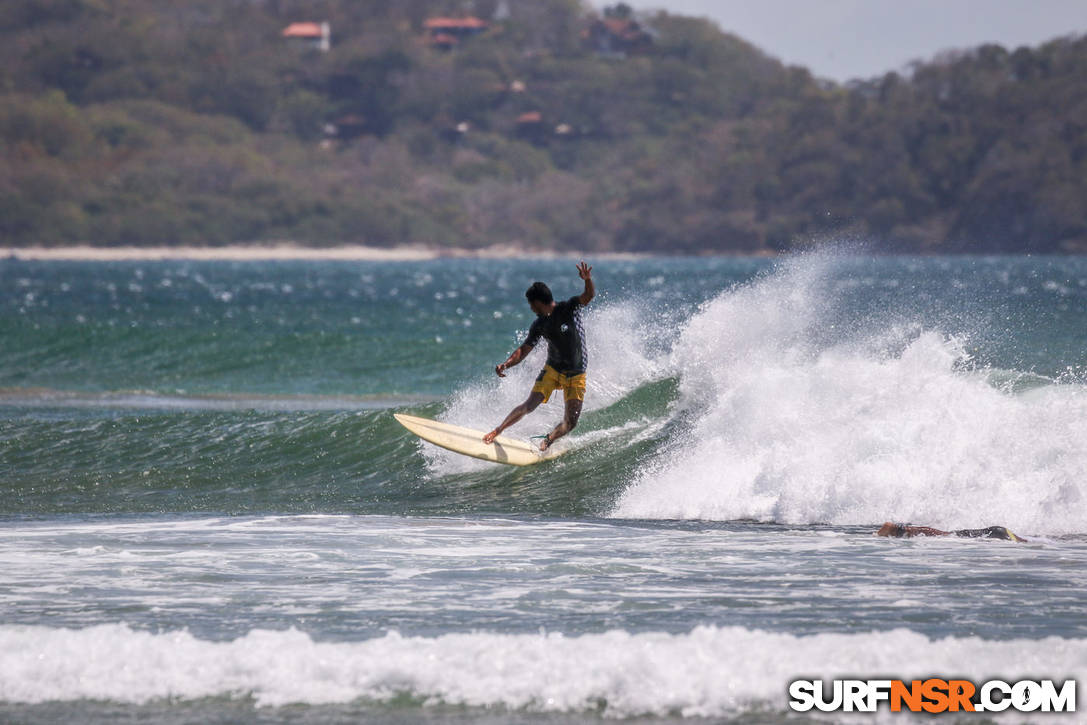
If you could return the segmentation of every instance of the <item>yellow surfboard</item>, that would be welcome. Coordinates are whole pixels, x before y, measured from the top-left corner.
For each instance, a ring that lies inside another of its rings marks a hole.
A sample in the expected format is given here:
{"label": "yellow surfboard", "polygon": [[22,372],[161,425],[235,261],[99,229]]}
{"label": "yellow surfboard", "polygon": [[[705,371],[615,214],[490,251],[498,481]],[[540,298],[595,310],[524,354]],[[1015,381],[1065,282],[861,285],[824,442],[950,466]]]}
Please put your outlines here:
{"label": "yellow surfboard", "polygon": [[395,419],[411,432],[424,440],[457,453],[493,462],[521,466],[531,465],[558,457],[564,451],[552,450],[543,453],[528,443],[499,435],[493,444],[485,444],[482,440],[484,432],[419,417],[395,413]]}

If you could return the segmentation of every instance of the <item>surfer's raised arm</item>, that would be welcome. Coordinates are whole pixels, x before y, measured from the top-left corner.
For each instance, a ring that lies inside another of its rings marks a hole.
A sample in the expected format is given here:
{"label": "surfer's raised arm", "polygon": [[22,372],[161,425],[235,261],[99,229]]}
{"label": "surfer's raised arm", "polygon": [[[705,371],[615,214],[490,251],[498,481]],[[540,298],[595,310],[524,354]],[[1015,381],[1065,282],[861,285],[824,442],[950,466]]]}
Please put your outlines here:
{"label": "surfer's raised arm", "polygon": [[595,295],[595,286],[591,276],[592,267],[588,266],[583,260],[576,266],[580,277],[585,283],[584,291],[578,298],[581,305],[586,305],[592,300]]}
{"label": "surfer's raised arm", "polygon": [[505,370],[518,364],[530,353],[534,346],[526,342],[514,351],[506,360],[495,367],[496,374],[500,377],[505,377]]}

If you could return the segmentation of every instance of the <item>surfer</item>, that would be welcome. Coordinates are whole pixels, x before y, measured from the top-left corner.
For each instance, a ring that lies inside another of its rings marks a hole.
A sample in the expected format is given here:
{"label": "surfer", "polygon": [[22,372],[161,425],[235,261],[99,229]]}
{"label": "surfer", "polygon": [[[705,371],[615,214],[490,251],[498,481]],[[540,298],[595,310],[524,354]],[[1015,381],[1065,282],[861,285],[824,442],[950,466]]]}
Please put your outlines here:
{"label": "surfer", "polygon": [[979,529],[965,529],[953,531],[946,531],[924,526],[915,526],[908,524],[899,524],[891,522],[885,522],[880,529],[876,532],[878,536],[904,538],[919,536],[954,536],[970,538],[988,538],[1006,540],[1018,542],[1026,542],[1026,540],[1016,535],[1005,527],[995,526]]}
{"label": "surfer", "polygon": [[541,404],[547,402],[554,391],[561,388],[564,394],[565,408],[564,418],[540,443],[539,449],[544,452],[558,439],[575,428],[581,413],[586,389],[586,376],[587,354],[580,312],[595,296],[595,288],[591,275],[592,268],[583,261],[576,265],[579,276],[584,282],[584,290],[581,294],[556,303],[547,284],[538,281],[532,284],[525,293],[528,304],[537,317],[530,327],[526,340],[506,360],[495,367],[496,375],[505,378],[505,371],[521,362],[543,337],[548,342],[548,354],[545,366],[538,376],[529,396],[524,402],[512,410],[501,424],[482,437],[485,443],[491,444],[498,435]]}

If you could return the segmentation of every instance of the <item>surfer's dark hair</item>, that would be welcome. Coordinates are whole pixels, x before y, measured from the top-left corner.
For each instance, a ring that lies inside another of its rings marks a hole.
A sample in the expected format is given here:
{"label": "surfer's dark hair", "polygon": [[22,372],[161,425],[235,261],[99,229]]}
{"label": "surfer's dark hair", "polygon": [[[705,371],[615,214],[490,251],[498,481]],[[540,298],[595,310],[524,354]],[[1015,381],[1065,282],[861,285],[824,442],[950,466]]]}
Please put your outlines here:
{"label": "surfer's dark hair", "polygon": [[549,304],[553,302],[553,296],[551,291],[544,282],[536,281],[526,291],[525,296],[529,302],[538,301],[544,304]]}

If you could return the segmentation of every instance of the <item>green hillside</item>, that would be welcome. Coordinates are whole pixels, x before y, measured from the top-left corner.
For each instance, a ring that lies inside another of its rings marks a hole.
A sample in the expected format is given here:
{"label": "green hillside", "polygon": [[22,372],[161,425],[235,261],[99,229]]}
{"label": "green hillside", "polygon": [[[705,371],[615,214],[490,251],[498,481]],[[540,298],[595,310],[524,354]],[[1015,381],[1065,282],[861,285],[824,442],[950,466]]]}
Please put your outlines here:
{"label": "green hillside", "polygon": [[[599,17],[575,0],[380,1],[200,0],[6,0],[0,17],[0,244],[199,245],[285,240],[315,245],[417,243],[470,249],[489,246],[682,253],[781,250],[832,235],[864,238],[880,249],[911,251],[1087,251],[1087,38],[1072,36],[1034,48],[983,46],[915,66],[908,78],[894,74],[843,86],[817,80],[804,68],[788,67],[706,20],[615,6]],[[327,52],[305,24],[323,22],[331,29]]]}

